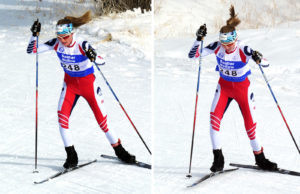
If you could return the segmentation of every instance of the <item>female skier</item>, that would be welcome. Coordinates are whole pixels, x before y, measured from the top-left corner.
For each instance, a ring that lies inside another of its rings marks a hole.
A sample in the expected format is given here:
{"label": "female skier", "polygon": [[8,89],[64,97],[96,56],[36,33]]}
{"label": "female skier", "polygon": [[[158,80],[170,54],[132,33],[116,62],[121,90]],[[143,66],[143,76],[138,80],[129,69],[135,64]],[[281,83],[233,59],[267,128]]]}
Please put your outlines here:
{"label": "female skier", "polygon": [[[80,96],[86,99],[93,112],[96,119],[100,127],[103,131],[119,159],[127,163],[135,163],[135,156],[129,154],[123,147],[120,140],[116,135],[113,130],[108,128],[107,121],[107,116],[104,105],[102,94],[100,87],[96,85],[93,64],[92,62],[97,62],[95,63],[102,66],[105,62],[101,56],[97,56],[96,52],[88,42],[83,40],[76,36],[74,29],[90,21],[91,19],[91,12],[87,12],[80,17],[67,16],[57,22],[56,29],[57,37],[50,40],[43,44],[38,44],[38,52],[41,53],[52,50],[55,51],[60,61],[65,73],[63,86],[58,105],[58,120],[60,133],[64,144],[67,155],[67,158],[63,166],[67,169],[77,166],[78,162],[78,159],[71,136],[71,132],[69,129],[69,120],[72,110]],[[32,36],[27,49],[28,54],[36,53],[36,37],[39,33],[42,25],[37,21],[35,21],[31,28]]]}
{"label": "female skier", "polygon": [[[254,51],[247,46],[241,44],[238,40],[237,34],[235,28],[240,22],[240,21],[236,14],[233,6],[230,7],[230,17],[227,21],[227,25],[223,26],[220,30],[219,41],[214,42],[203,48],[201,55],[206,56],[213,53],[216,55],[217,62],[216,71],[219,71],[220,77],[211,108],[210,117],[210,134],[213,148],[214,160],[210,170],[214,172],[223,170],[224,166],[224,158],[222,152],[220,138],[220,126],[223,115],[233,98],[238,104],[242,113],[247,134],[250,140],[250,143],[254,153],[256,164],[261,168],[265,170],[273,170],[277,169],[277,164],[272,162],[265,158],[263,148],[258,141],[256,137],[256,122],[253,116],[255,107],[254,106],[254,95],[251,89],[248,77],[251,72],[248,62],[251,57],[257,64],[261,63],[262,58],[262,54],[257,51]],[[199,45],[208,32],[204,23],[198,30],[196,34],[197,38],[189,53],[189,58],[195,58],[199,57]]]}

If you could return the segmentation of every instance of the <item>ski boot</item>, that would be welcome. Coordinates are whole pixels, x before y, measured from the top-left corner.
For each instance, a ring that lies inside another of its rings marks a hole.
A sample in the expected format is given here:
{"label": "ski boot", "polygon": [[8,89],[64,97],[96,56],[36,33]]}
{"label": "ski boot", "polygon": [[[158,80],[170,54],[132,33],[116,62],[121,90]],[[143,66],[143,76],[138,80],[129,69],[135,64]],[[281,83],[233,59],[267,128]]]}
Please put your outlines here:
{"label": "ski boot", "polygon": [[78,162],[78,157],[76,152],[74,146],[68,146],[70,147],[65,147],[66,152],[67,154],[67,158],[63,166],[63,167],[67,169],[72,168],[77,166]]}
{"label": "ski boot", "polygon": [[220,149],[216,149],[218,150],[213,150],[214,158],[213,164],[212,165],[210,169],[213,172],[222,171],[224,167],[224,158],[222,152],[222,150]]}
{"label": "ski boot", "polygon": [[117,157],[122,161],[126,163],[135,163],[136,161],[135,156],[128,153],[123,147],[121,143],[120,142],[117,146],[113,147],[114,150]]}
{"label": "ski boot", "polygon": [[263,151],[263,147],[262,150],[258,152],[254,152],[254,153],[256,164],[257,165],[262,169],[264,170],[275,171],[277,168],[277,164],[273,162],[272,162],[265,158]]}

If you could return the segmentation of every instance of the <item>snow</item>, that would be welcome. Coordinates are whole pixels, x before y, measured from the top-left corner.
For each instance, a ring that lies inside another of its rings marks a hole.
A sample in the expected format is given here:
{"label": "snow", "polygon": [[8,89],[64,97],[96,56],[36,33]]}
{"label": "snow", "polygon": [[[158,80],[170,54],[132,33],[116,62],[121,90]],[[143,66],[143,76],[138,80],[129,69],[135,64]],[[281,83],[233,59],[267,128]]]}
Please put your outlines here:
{"label": "snow", "polygon": [[[197,79],[198,61],[188,59],[188,53],[195,39],[195,32],[201,24],[206,23],[208,28],[208,34],[204,42],[204,46],[217,40],[219,28],[224,25],[229,16],[228,9],[231,2],[237,4],[236,11],[243,22],[238,27],[239,39],[254,49],[260,51],[270,62],[270,67],[263,69],[298,145],[300,144],[300,133],[298,129],[300,122],[297,116],[300,110],[299,65],[300,61],[297,51],[299,47],[299,15],[292,14],[299,11],[297,1],[232,1],[210,0],[194,1],[186,0],[183,7],[182,1],[158,0],[155,4],[155,38],[154,53],[155,57],[154,84],[154,159],[154,193],[229,193],[240,194],[257,193],[261,194],[270,193],[300,193],[299,177],[242,169],[215,177],[193,188],[186,188],[208,172],[213,160],[212,148],[209,133],[209,116],[210,108],[219,76],[215,70],[216,62],[215,56],[211,55],[202,59],[197,114],[192,165],[192,178],[186,178],[189,168]],[[250,64],[252,71],[250,78],[252,87],[255,93],[257,129],[257,136],[264,148],[266,157],[275,162],[282,168],[300,171],[300,157],[269,90],[258,67],[251,60]],[[225,168],[230,168],[229,163],[255,164],[249,140],[246,134],[242,116],[236,102],[232,102],[223,118],[221,127],[223,151],[225,159]],[[261,23],[257,26],[250,20],[246,19],[248,12],[241,7],[251,7],[257,4],[256,9],[251,11],[255,12],[261,9],[270,10],[275,6],[276,17],[272,18],[266,12],[263,18],[268,22]]]}
{"label": "snow", "polygon": [[[0,38],[1,64],[0,68],[3,73],[0,77],[1,99],[0,107],[1,111],[0,162],[0,193],[151,193],[151,170],[126,165],[110,160],[101,158],[100,154],[114,155],[114,152],[104,134],[99,127],[89,106],[84,99],[80,98],[70,118],[70,127],[80,163],[96,159],[97,162],[48,182],[40,185],[34,185],[33,181],[39,181],[60,171],[66,158],[64,147],[59,133],[57,119],[57,106],[63,82],[63,71],[54,52],[39,54],[39,74],[38,141],[38,173],[32,173],[34,169],[35,105],[35,55],[27,55],[26,50],[31,34],[30,27],[37,16],[42,23],[42,30],[39,41],[44,42],[54,37],[55,22],[66,15],[73,14],[72,10],[61,12],[63,8],[77,7],[77,16],[82,14],[93,4],[68,4],[63,1],[45,0],[41,3],[25,0],[20,1],[2,0],[0,4]],[[151,63],[148,51],[152,49],[149,42],[151,33],[149,26],[152,17],[149,13],[142,15],[137,9],[136,11],[123,13],[124,23],[131,19],[131,25],[121,27],[122,18],[97,18],[77,31],[78,35],[88,40],[105,59],[107,63],[101,69],[122,104],[147,144],[151,149]],[[151,157],[99,73],[95,67],[96,81],[100,86],[104,95],[106,109],[108,113],[108,122],[109,128],[114,129],[121,139],[123,146],[139,160],[151,164]],[[136,26],[140,26],[139,30],[144,31],[149,30],[135,39],[133,38],[137,33],[120,35],[124,32],[137,31]],[[107,33],[112,33],[112,41],[101,41]],[[38,4],[40,12],[35,14],[35,9]],[[148,43],[144,45],[145,50],[139,47],[144,42]]]}
{"label": "snow", "polygon": [[[300,39],[299,4],[297,0],[280,1],[276,0],[254,1],[222,0],[184,0],[184,6],[180,0],[155,0],[153,13],[140,14],[138,10],[102,17],[96,17],[89,23],[79,28],[76,33],[89,41],[107,62],[101,69],[129,115],[153,153],[152,159],[101,76],[95,68],[96,81],[103,91],[106,109],[109,117],[109,126],[115,130],[121,138],[125,148],[137,156],[138,160],[148,163],[154,162],[152,171],[101,158],[100,154],[114,155],[113,150],[97,124],[87,103],[80,98],[70,118],[70,127],[80,163],[98,159],[95,163],[40,185],[34,185],[33,181],[39,181],[61,170],[66,157],[57,122],[57,105],[63,81],[63,71],[54,52],[39,54],[39,108],[38,173],[32,173],[34,169],[35,99],[35,55],[26,55],[26,49],[31,33],[29,29],[33,21],[38,17],[42,24],[42,32],[39,40],[43,42],[55,36],[54,29],[56,21],[66,15],[80,15],[89,9],[94,9],[90,0],[80,4],[81,1],[45,0],[41,2],[29,0],[0,0],[0,59],[2,63],[0,81],[1,95],[0,108],[1,112],[0,161],[0,193],[127,193],[210,193],[257,194],[300,193],[299,177],[242,169],[215,177],[193,188],[186,188],[208,172],[213,158],[209,134],[209,116],[210,108],[219,76],[215,70],[216,60],[212,55],[203,59],[201,66],[200,84],[192,168],[192,179],[185,178],[188,172],[197,79],[198,61],[188,59],[187,54],[195,39],[195,32],[201,24],[206,23],[209,31],[204,44],[217,40],[219,28],[227,21],[229,4],[234,3],[242,22],[238,28],[239,39],[254,49],[259,50],[270,62],[270,67],[263,69],[298,145],[300,145],[299,120],[297,116],[300,110],[300,60],[297,53]],[[300,157],[259,69],[254,63],[250,62],[252,73],[250,77],[256,101],[257,136],[264,147],[266,157],[275,162],[282,168],[300,171]],[[232,102],[223,119],[221,128],[223,149],[227,169],[230,162],[248,164],[254,164],[254,157],[244,128],[242,116],[236,103]],[[110,34],[113,41],[105,41]]]}

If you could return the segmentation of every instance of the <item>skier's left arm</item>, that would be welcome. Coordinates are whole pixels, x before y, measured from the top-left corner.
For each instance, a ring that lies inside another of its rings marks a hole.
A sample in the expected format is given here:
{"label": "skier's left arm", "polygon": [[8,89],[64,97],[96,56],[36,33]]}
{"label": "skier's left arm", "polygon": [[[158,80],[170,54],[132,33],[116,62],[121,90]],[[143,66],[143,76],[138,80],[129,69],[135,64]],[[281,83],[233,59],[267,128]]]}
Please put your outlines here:
{"label": "skier's left arm", "polygon": [[259,51],[251,49],[251,48],[247,46],[243,46],[243,51],[247,58],[247,62],[251,57],[252,59],[256,64],[259,64],[263,67],[267,67],[269,66],[269,62],[264,58],[263,57],[263,56]]}
{"label": "skier's left arm", "polygon": [[259,64],[263,67],[268,67],[269,65],[269,61],[268,63],[267,59],[263,58],[263,56],[260,52],[256,51],[253,51],[252,54],[252,59],[257,63],[255,64]]}
{"label": "skier's left arm", "polygon": [[82,44],[83,50],[84,48],[85,55],[89,58],[91,62],[95,62],[96,65],[104,65],[105,63],[104,59],[99,55],[97,55],[96,50],[86,41],[85,40]]}

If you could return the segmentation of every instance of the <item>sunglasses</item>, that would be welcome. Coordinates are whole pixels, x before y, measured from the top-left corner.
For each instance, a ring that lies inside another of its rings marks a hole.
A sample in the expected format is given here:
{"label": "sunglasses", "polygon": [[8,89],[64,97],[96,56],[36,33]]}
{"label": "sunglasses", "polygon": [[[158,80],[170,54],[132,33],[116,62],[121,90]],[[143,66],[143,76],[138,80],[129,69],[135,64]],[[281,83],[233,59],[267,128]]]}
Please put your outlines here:
{"label": "sunglasses", "polygon": [[234,45],[236,43],[234,42],[227,44],[221,43],[223,46],[230,47]]}
{"label": "sunglasses", "polygon": [[58,39],[68,40],[67,39],[72,35],[68,35],[64,36],[57,36]]}

